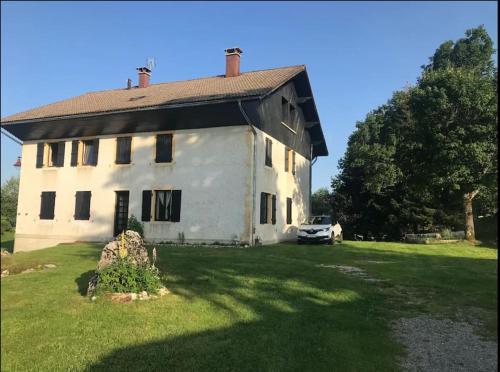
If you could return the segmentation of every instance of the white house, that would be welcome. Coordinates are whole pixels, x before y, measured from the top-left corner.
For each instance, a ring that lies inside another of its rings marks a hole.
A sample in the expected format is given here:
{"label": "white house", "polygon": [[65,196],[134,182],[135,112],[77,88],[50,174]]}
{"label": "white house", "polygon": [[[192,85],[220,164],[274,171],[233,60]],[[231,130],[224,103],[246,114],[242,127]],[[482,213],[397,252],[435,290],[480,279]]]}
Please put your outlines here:
{"label": "white house", "polygon": [[151,85],[149,68],[139,68],[139,85],[123,88],[90,93],[12,115],[2,119],[1,126],[23,142],[15,246],[15,251],[32,250],[72,241],[107,241],[125,228],[128,217],[132,215],[143,221],[146,241],[163,242],[169,241],[239,243],[247,244],[270,243],[296,238],[297,227],[309,213],[311,185],[311,164],[316,157],[328,154],[305,66],[296,66],[240,73],[240,48],[226,49],[226,75]]}

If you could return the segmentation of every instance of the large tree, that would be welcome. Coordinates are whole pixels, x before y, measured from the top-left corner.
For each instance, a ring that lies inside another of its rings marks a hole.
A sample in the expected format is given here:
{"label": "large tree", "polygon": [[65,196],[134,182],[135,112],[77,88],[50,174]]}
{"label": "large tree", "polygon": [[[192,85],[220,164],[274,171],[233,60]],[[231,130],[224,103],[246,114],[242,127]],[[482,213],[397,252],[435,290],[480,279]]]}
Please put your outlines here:
{"label": "large tree", "polygon": [[386,104],[369,113],[364,121],[357,123],[356,129],[349,139],[346,152],[339,162],[340,173],[332,180],[332,206],[334,218],[344,223],[346,236],[355,233],[379,235],[385,234],[395,238],[407,232],[439,231],[444,228],[460,228],[463,224],[463,212],[465,206],[467,238],[474,239],[472,200],[477,194],[480,202],[476,210],[496,212],[496,179],[497,171],[496,154],[497,124],[496,85],[496,72],[491,58],[494,51],[491,40],[484,29],[480,27],[466,32],[466,37],[455,42],[449,41],[441,45],[423,70],[416,86],[395,93]]}
{"label": "large tree", "polygon": [[415,182],[421,186],[431,189],[437,195],[447,192],[463,199],[467,240],[475,239],[472,201],[481,192],[487,192],[496,187],[497,163],[497,86],[496,72],[493,67],[492,56],[494,52],[491,40],[483,27],[466,31],[466,37],[454,43],[446,42],[440,46],[421,76],[413,93],[411,103],[413,116],[416,121],[415,130],[411,142],[415,142]]}

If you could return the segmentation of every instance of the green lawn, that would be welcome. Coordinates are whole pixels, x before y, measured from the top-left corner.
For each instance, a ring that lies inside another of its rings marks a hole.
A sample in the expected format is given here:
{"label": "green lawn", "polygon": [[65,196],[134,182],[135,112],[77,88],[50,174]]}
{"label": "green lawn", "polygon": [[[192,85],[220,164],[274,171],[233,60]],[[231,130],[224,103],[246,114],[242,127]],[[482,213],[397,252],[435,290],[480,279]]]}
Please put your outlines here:
{"label": "green lawn", "polygon": [[[496,339],[497,305],[497,250],[464,244],[442,245],[412,245],[391,243],[345,242],[334,246],[311,246],[284,244],[254,248],[158,247],[159,265],[165,273],[165,284],[173,293],[155,300],[116,305],[103,300],[91,302],[83,295],[88,278],[100,254],[100,246],[88,244],[70,244],[28,253],[17,253],[2,263],[2,269],[31,263],[54,263],[58,268],[11,276],[1,279],[1,371],[58,371],[79,370],[156,371],[161,370],[216,371],[397,371],[396,358],[404,352],[402,348],[390,335],[390,321],[402,316],[428,312],[435,316],[454,317],[460,312],[482,322],[475,330],[488,338]],[[349,265],[365,269],[371,277],[388,280],[383,282],[368,282],[330,268],[316,265]]]}

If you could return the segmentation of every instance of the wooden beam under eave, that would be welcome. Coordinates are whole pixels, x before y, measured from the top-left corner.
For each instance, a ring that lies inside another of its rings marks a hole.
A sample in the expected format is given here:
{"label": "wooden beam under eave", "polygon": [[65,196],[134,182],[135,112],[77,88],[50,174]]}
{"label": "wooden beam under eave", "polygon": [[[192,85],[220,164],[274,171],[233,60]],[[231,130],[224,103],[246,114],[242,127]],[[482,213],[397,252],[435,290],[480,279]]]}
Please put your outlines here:
{"label": "wooden beam under eave", "polygon": [[299,104],[302,104],[312,99],[311,95],[306,97],[297,97],[296,101],[298,105]]}
{"label": "wooden beam under eave", "polygon": [[316,121],[312,122],[305,122],[305,126],[306,130],[308,128],[312,128],[312,127],[320,124],[320,122],[319,121]]}

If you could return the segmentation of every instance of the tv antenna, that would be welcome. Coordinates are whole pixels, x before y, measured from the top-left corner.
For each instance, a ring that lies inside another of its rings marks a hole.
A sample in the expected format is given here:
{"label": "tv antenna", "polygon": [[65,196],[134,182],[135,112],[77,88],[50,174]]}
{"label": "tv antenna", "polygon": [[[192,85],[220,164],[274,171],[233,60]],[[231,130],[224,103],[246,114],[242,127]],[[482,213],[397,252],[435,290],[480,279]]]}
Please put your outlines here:
{"label": "tv antenna", "polygon": [[152,58],[148,58],[146,64],[148,69],[152,71],[156,66],[156,63],[155,58],[151,57]]}

